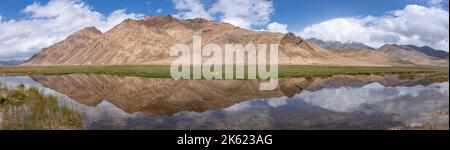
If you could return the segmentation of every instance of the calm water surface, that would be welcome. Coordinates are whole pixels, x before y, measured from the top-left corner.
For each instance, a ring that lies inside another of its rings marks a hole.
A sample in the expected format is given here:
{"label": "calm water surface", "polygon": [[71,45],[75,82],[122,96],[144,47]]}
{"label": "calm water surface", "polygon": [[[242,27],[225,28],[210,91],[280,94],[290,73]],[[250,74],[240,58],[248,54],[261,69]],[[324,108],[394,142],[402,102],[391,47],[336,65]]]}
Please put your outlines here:
{"label": "calm water surface", "polygon": [[[279,88],[273,91],[258,91],[259,82],[250,80],[217,81],[156,79],[135,77],[120,77],[104,75],[64,75],[62,76],[6,76],[0,77],[0,81],[5,87],[15,88],[20,84],[24,84],[26,88],[34,87],[44,94],[56,97],[57,105],[72,110],[54,109],[52,105],[38,105],[42,107],[50,107],[60,113],[49,113],[54,115],[31,115],[26,115],[42,109],[32,106],[0,106],[0,127],[4,129],[17,129],[38,124],[42,126],[56,126],[67,123],[80,129],[416,129],[431,128],[448,129],[449,89],[448,82],[432,82],[418,79],[414,80],[400,80],[394,76],[336,76],[324,79],[320,78],[308,80],[302,78],[280,79]],[[6,127],[6,122],[12,118],[16,118],[15,128]],[[26,119],[34,119],[33,124],[27,123]],[[60,119],[69,116],[72,120]],[[51,121],[44,122],[41,118]],[[37,119],[32,117],[41,117]]]}

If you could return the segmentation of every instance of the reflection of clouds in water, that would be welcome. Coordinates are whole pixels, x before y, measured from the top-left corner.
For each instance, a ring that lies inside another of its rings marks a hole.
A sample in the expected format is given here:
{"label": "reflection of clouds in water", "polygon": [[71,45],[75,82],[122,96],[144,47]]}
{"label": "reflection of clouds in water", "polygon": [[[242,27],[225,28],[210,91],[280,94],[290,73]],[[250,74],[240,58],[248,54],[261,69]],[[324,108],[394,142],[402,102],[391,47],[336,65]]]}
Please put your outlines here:
{"label": "reflection of clouds in water", "polygon": [[317,106],[337,112],[352,112],[379,113],[392,114],[393,118],[403,122],[408,126],[414,127],[417,126],[421,126],[424,122],[428,123],[443,124],[448,123],[448,116],[439,116],[427,115],[437,111],[448,110],[449,104],[448,100],[449,94],[449,86],[448,81],[444,83],[437,83],[427,86],[423,86],[419,85],[411,87],[385,87],[377,83],[373,83],[359,88],[349,87],[343,87],[336,89],[324,89],[312,92],[306,91],[296,96],[313,105]]}
{"label": "reflection of clouds in water", "polygon": [[5,77],[0,77],[0,83],[2,83],[9,87],[13,88],[20,84],[24,84],[26,87],[30,87],[32,86],[37,87],[41,87],[41,84],[37,82],[36,82],[29,77],[25,76],[3,76]]}
{"label": "reflection of clouds in water", "polygon": [[[306,91],[291,98],[285,97],[253,100],[241,102],[226,108],[201,112],[190,112],[186,111],[177,113],[171,116],[149,116],[142,114],[130,115],[111,104],[107,105],[102,103],[87,116],[95,117],[90,119],[92,126],[98,129],[102,127],[111,129],[118,128],[167,129],[277,129],[274,125],[274,121],[280,118],[274,118],[272,112],[282,109],[287,109],[282,106],[292,105],[298,105],[299,103],[293,104],[297,101],[303,101],[319,107],[338,112],[348,112],[382,113],[393,114],[394,119],[403,122],[409,126],[414,126],[419,125],[424,121],[436,123],[445,123],[449,119],[431,117],[422,113],[448,108],[448,101],[445,103],[448,98],[448,83],[438,83],[427,86],[401,87],[385,87],[377,83],[373,83],[362,87],[343,87],[335,89],[324,89],[312,92]],[[292,113],[299,111],[294,109]],[[309,120],[312,124],[315,120]],[[444,102],[438,104],[436,101]]]}
{"label": "reflection of clouds in water", "polygon": [[275,98],[271,98],[267,100],[267,104],[272,107],[277,107],[287,105],[288,97],[284,96],[283,97]]}
{"label": "reflection of clouds in water", "polygon": [[436,83],[431,85],[431,87],[432,87],[438,90],[439,92],[445,94],[448,98],[449,94],[449,82],[445,82],[443,83]]}
{"label": "reflection of clouds in water", "polygon": [[211,110],[204,112],[193,112],[187,111],[179,112],[170,116],[150,116],[140,113],[128,114],[119,108],[108,102],[104,101],[98,105],[87,110],[87,120],[89,129],[188,129],[228,129],[232,130],[245,129],[274,129],[272,122],[272,118],[270,115],[270,109],[265,102],[257,100],[258,101],[248,101],[240,103],[226,109]]}
{"label": "reflection of clouds in water", "polygon": [[[353,114],[361,113],[370,114],[382,113],[387,114],[397,121],[400,121],[409,126],[420,126],[422,122],[444,123],[448,123],[448,116],[442,117],[437,117],[430,115],[431,112],[448,109],[449,86],[448,82],[442,83],[436,83],[428,86],[398,87],[386,87],[377,83],[373,83],[360,87],[353,87],[327,88],[314,91],[305,91],[292,98],[284,97],[264,99],[259,99],[241,102],[226,108],[201,112],[179,112],[170,116],[150,116],[143,113],[137,113],[129,114],[107,101],[103,101],[95,107],[81,105],[62,94],[45,87],[28,77],[0,77],[0,81],[9,86],[16,86],[22,82],[27,86],[33,86],[47,93],[56,95],[63,98],[67,102],[73,103],[73,105],[80,106],[85,111],[87,127],[90,129],[278,129],[276,122],[295,123],[290,125],[297,127],[306,124],[313,124],[318,121],[320,122],[320,114],[326,112],[322,108],[337,112],[347,112],[334,114],[345,120],[346,114],[354,112]],[[302,116],[308,120],[292,120],[292,116]],[[308,116],[318,114],[319,119],[312,118],[308,118]],[[287,116],[284,121],[279,115],[281,111],[283,116]],[[298,110],[301,106],[304,110]],[[307,108],[313,109],[314,111],[308,110]]]}
{"label": "reflection of clouds in water", "polygon": [[[362,87],[343,87],[335,89],[324,89],[312,92],[310,91],[305,91],[295,96],[301,98],[306,102],[311,104],[317,106],[334,111],[339,112],[352,112],[358,110],[365,104],[373,104],[384,101],[397,100],[402,97],[408,96],[413,97],[418,97],[425,100],[431,96],[436,95],[442,99],[440,100],[445,100],[448,95],[448,82],[444,83],[438,83],[428,86],[420,86],[420,85],[412,87],[385,87],[378,83],[372,83]],[[427,92],[433,93],[424,95],[425,90]]]}
{"label": "reflection of clouds in water", "polygon": [[266,106],[274,107],[274,108],[282,106],[287,105],[289,98],[285,96],[281,97],[272,98],[264,99],[259,99],[241,102],[233,105],[229,107],[225,108],[222,109],[222,111],[229,113],[234,113],[242,111],[250,108],[256,105],[257,104],[261,106]]}
{"label": "reflection of clouds in water", "polygon": [[446,110],[448,114],[449,103],[448,99],[449,97],[448,88],[449,90],[448,82],[444,83],[436,83],[429,86],[418,86],[416,90],[410,88],[412,87],[401,88],[402,92],[408,91],[413,94],[405,94],[395,99],[391,100],[384,101],[378,104],[374,108],[375,111],[384,112],[394,114],[394,119],[403,121],[407,126],[414,127],[421,126],[425,123],[442,124],[448,124],[449,119],[447,115],[431,115],[433,113]]}
{"label": "reflection of clouds in water", "polygon": [[193,112],[181,112],[172,116],[177,118],[177,129],[229,129],[233,130],[242,129],[273,129],[271,121],[273,119],[270,115],[270,108],[268,108],[265,102],[263,103],[258,100],[253,101],[247,101],[239,103],[227,108],[215,110],[211,110],[206,112],[201,113]]}
{"label": "reflection of clouds in water", "polygon": [[87,107],[86,110],[86,114],[87,118],[86,119],[87,127],[90,128],[94,127],[96,129],[111,129],[111,127],[118,128],[126,126],[125,122],[123,120],[127,119],[128,118],[133,118],[134,116],[133,114],[129,114],[114,105],[109,102],[105,100],[104,100],[96,106],[94,107]]}
{"label": "reflection of clouds in water", "polygon": [[226,108],[222,109],[225,112],[233,113],[234,112],[238,112],[246,109],[250,107],[251,107],[251,101],[246,101],[238,103]]}
{"label": "reflection of clouds in water", "polygon": [[312,91],[305,91],[295,96],[304,100],[304,101],[313,105],[338,112],[343,112],[352,111],[358,108],[361,104],[366,103],[370,104],[377,101],[381,101],[385,99],[387,95],[383,92],[380,92],[383,90],[382,85],[377,83],[373,83],[362,87],[342,87],[334,89],[335,88],[328,88],[311,92]]}

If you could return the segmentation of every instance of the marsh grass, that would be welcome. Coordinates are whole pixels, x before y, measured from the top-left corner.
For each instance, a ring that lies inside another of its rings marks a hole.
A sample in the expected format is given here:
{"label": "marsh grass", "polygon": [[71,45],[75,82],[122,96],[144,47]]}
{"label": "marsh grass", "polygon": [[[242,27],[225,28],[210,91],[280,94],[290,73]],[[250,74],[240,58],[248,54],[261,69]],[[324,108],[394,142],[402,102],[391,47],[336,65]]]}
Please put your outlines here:
{"label": "marsh grass", "polygon": [[[121,76],[132,76],[158,78],[170,78],[170,66],[152,65],[130,65],[126,66],[24,66],[4,67],[0,67],[0,75],[55,75],[78,74],[103,74]],[[334,75],[383,75],[390,74],[403,75],[403,77],[409,77],[420,74],[429,75],[430,77],[438,75],[448,75],[448,68],[443,67],[439,68],[433,67],[426,68],[414,67],[356,67],[330,66],[305,66],[294,65],[290,66],[279,66],[278,74],[280,78],[311,77],[330,77]],[[247,67],[246,67],[245,78],[247,80]],[[222,74],[225,74],[224,70]]]}
{"label": "marsh grass", "polygon": [[80,129],[84,128],[81,113],[73,109],[66,105],[60,104],[59,105],[57,97],[50,95],[45,95],[40,91],[34,87],[26,88],[22,84],[12,89],[5,88],[5,86],[1,86],[0,95],[0,103],[1,121],[0,121],[2,129],[13,129],[11,130],[20,129],[36,130],[39,129]]}

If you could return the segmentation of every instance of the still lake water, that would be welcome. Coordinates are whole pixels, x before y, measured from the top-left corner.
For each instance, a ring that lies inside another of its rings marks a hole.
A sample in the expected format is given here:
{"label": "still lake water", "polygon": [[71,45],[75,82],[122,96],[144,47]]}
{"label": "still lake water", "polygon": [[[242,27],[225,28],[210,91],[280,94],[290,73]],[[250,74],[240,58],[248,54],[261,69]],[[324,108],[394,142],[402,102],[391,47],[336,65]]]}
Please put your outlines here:
{"label": "still lake water", "polygon": [[[448,113],[449,107],[449,81],[433,83],[429,81],[419,79],[411,80],[401,80],[396,76],[335,76],[327,78],[317,78],[310,80],[302,78],[280,79],[278,89],[271,91],[258,91],[259,81],[249,80],[233,80],[229,81],[211,80],[179,80],[132,77],[121,77],[105,75],[63,75],[61,76],[6,76],[0,77],[0,83],[10,88],[15,88],[18,84],[23,84],[27,87],[34,87],[46,95],[52,95],[56,97],[59,105],[64,105],[79,114],[82,125],[81,129],[418,129],[429,128],[448,129],[449,119]],[[3,119],[30,113],[29,109],[5,109],[0,106],[0,128],[9,129],[2,125]],[[19,117],[17,124],[19,128],[27,117]]]}

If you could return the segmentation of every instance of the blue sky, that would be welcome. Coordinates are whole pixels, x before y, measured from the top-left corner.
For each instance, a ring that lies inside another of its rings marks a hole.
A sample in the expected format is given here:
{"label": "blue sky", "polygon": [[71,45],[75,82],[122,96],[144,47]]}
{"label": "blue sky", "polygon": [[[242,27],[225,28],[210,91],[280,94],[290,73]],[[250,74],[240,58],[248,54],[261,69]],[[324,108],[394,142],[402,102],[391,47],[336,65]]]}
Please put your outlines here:
{"label": "blue sky", "polygon": [[[41,49],[63,39],[75,31],[88,26],[95,26],[101,30],[106,31],[125,18],[139,19],[148,15],[172,15],[182,19],[201,17],[212,20],[228,22],[235,25],[252,30],[263,30],[275,32],[293,32],[300,36],[308,38],[314,37],[331,41],[354,41],[377,47],[385,43],[410,44],[421,46],[427,45],[437,49],[448,50],[448,0],[256,0],[252,1],[242,0],[113,0],[106,1],[102,0],[37,0],[1,0],[0,5],[0,32],[5,33],[0,35],[0,60],[9,58],[26,59]],[[25,29],[17,32],[18,28]]]}
{"label": "blue sky", "polygon": [[[271,21],[281,22],[288,25],[291,30],[303,28],[309,25],[333,18],[341,17],[362,16],[372,15],[377,16],[383,15],[390,11],[401,9],[410,4],[427,5],[427,0],[274,0],[274,12],[271,16]],[[101,0],[84,0],[82,1],[93,7],[95,10],[104,14],[108,14],[118,9],[124,9],[130,12],[139,13],[147,15],[162,15],[173,14],[177,12],[174,8],[174,4],[169,0],[110,0],[106,3]],[[20,12],[27,6],[35,2],[43,3],[47,3],[49,0],[2,0],[0,3],[0,14],[5,19],[20,19],[26,15]],[[448,1],[444,1],[443,4],[446,9],[448,9]],[[204,0],[205,3],[213,3],[215,0]],[[157,13],[158,8],[162,10],[160,13]]]}

